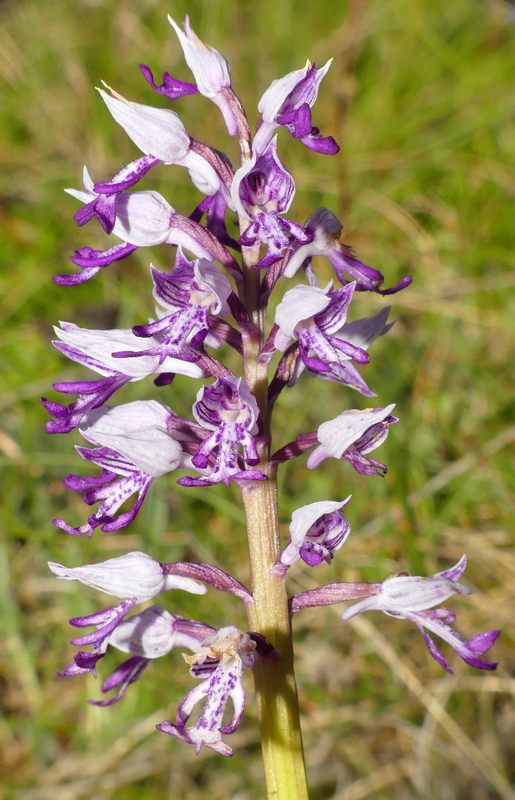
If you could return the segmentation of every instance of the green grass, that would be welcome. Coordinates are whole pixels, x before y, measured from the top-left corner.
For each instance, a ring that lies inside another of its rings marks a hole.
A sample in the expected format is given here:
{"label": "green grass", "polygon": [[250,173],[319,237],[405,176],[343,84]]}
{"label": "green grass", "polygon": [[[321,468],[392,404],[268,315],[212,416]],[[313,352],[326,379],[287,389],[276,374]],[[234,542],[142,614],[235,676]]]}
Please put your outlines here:
{"label": "green grass", "polygon": [[[313,800],[403,799],[484,800],[513,797],[515,720],[513,705],[515,556],[512,535],[515,436],[513,374],[515,230],[513,212],[515,189],[515,22],[509,6],[500,0],[430,0],[275,2],[115,0],[18,0],[0,9],[0,78],[3,84],[0,129],[0,259],[1,376],[0,413],[1,520],[0,586],[2,718],[0,724],[0,798],[18,800],[249,799],[262,798],[258,727],[250,683],[248,714],[233,741],[235,758],[227,761],[207,752],[196,758],[186,746],[153,731],[192,685],[179,653],[152,666],[117,707],[97,710],[84,702],[100,690],[93,680],[59,679],[54,673],[71,659],[69,618],[98,609],[99,597],[49,576],[46,560],[80,564],[141,547],[161,560],[211,560],[247,580],[243,518],[236,491],[218,487],[200,492],[177,488],[172,475],[154,486],[139,517],[126,533],[78,541],[54,529],[50,519],[62,515],[76,524],[84,520],[84,503],[62,487],[61,478],[81,467],[73,449],[79,435],[46,436],[40,395],[52,395],[51,383],[84,374],[50,346],[51,328],[60,318],[91,327],[129,327],[152,314],[147,262],[168,267],[166,250],[139,251],[81,288],[55,287],[50,276],[67,271],[70,252],[83,245],[103,247],[104,237],[93,225],[78,230],[71,219],[77,204],[61,190],[78,185],[84,162],[98,181],[135,157],[135,148],[111,119],[94,89],[103,80],[132,100],[165,106],[140,77],[138,62],[191,79],[166,14],[180,21],[188,12],[199,35],[230,58],[235,87],[254,122],[256,102],[271,80],[311,60],[335,59],[314,110],[314,122],[343,145],[337,158],[317,156],[281,134],[281,155],[295,177],[298,191],[289,217],[302,222],[317,205],[327,205],[344,220],[347,240],[366,262],[382,270],[390,286],[406,273],[414,274],[414,286],[391,299],[396,326],[374,346],[366,377],[382,405],[396,401],[400,419],[378,456],[390,466],[386,480],[364,478],[332,459],[312,473],[301,458],[282,472],[282,516],[286,533],[290,512],[304,502],[354,493],[349,515],[354,533],[331,567],[320,567],[316,580],[379,580],[401,569],[428,575],[469,554],[468,582],[480,590],[470,598],[452,600],[463,635],[501,626],[504,630],[492,656],[501,663],[496,674],[478,675],[452,656],[456,677],[445,676],[428,656],[420,635],[406,623],[372,615],[344,627],[333,609],[314,609],[295,618],[299,687]],[[323,381],[306,380],[280,398],[276,415],[277,445],[366,399]],[[175,103],[190,133],[236,158],[236,143],[227,139],[218,110],[198,96]],[[169,610],[216,624],[244,624],[238,602],[212,591],[206,598],[171,596]],[[178,211],[187,215],[197,199],[182,170],[162,168],[145,185],[160,190]],[[187,414],[196,390],[184,379],[159,394],[179,413]],[[378,310],[383,300],[362,296],[352,307],[356,317]],[[313,587],[313,575],[297,567],[291,581],[292,592]],[[121,400],[150,397],[151,381],[128,386]]]}

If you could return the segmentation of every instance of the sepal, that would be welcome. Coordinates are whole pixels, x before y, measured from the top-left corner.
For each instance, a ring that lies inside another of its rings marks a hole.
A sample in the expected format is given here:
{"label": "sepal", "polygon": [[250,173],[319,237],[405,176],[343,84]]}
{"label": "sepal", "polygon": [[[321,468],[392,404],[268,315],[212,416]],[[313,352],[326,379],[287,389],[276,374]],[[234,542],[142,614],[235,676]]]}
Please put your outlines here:
{"label": "sepal", "polygon": [[[171,589],[180,589],[196,594],[206,594],[206,588],[193,579],[165,572],[162,565],[144,553],[136,551],[95,564],[69,568],[54,562],[49,562],[49,567],[59,579],[78,582],[113,596],[132,599],[136,602],[143,602],[151,599],[161,592]],[[97,624],[97,621],[88,621],[88,625]]]}

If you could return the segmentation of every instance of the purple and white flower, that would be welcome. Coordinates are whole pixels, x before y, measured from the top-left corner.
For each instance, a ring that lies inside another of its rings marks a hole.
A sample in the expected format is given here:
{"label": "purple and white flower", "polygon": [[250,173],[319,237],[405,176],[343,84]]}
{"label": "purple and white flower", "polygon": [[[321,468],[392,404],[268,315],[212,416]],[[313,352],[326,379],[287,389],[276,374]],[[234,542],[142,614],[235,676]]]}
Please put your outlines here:
{"label": "purple and white flower", "polygon": [[[245,706],[245,694],[241,681],[241,676],[244,671],[253,667],[256,657],[256,644],[249,635],[240,631],[233,626],[228,626],[209,636],[203,641],[200,649],[194,656],[185,656],[185,660],[191,665],[190,674],[194,677],[205,679],[186,696],[177,709],[176,723],[166,721],[158,725],[158,729],[187,743],[195,745],[196,753],[199,753],[203,745],[225,756],[232,756],[232,750],[222,739],[222,734],[230,734],[235,732],[241,720]],[[195,725],[186,726],[195,706],[205,699],[205,704]],[[224,711],[230,698],[233,705],[233,715],[228,725],[222,726]]]}
{"label": "purple and white flower", "polygon": [[[330,380],[336,380],[352,387],[361,386],[361,391],[369,396],[374,396],[352,364],[346,363],[342,369],[342,364],[349,361],[350,357],[344,354],[341,350],[337,350],[338,362],[333,362],[329,372],[311,371],[300,357],[299,348],[296,343],[289,347],[280,360],[269,390],[269,400],[272,405],[284,388],[294,386],[306,368],[310,376]],[[332,332],[331,336],[366,351],[377,338],[387,333],[396,322],[387,323],[391,306],[386,306],[373,316],[346,323],[340,328]],[[277,326],[271,333],[262,356],[266,353],[266,357],[272,357],[276,349],[274,343],[278,330]]]}
{"label": "purple and white flower", "polygon": [[173,649],[185,648],[198,653],[202,641],[216,630],[210,626],[194,620],[188,620],[172,615],[165,609],[158,605],[154,605],[137,614],[122,620],[109,636],[109,645],[131,656],[122,662],[102,684],[101,691],[105,693],[118,688],[116,695],[103,701],[87,700],[90,704],[102,707],[113,705],[123,697],[129,685],[136,682],[151,661],[166,655]]}
{"label": "purple and white flower", "polygon": [[308,147],[321,153],[335,155],[340,149],[332,137],[321,137],[319,130],[312,125],[311,116],[311,108],[317,99],[319,87],[331,64],[332,59],[319,69],[308,61],[303,69],[294,71],[279,79],[274,80],[262,96],[258,104],[258,109],[261,113],[253,143],[253,151],[258,154],[264,152],[277,127],[284,126],[294,138],[298,138]]}
{"label": "purple and white flower", "polygon": [[360,613],[371,610],[379,610],[391,616],[404,618],[414,622],[421,633],[431,656],[448,672],[452,674],[452,670],[448,662],[425,629],[439,636],[451,645],[466,663],[478,669],[493,670],[497,664],[478,657],[490,649],[499,635],[499,629],[477,635],[468,641],[451,628],[450,624],[456,620],[455,613],[442,607],[433,608],[453,594],[470,594],[474,592],[472,588],[457,582],[466,566],[466,559],[464,555],[454,567],[429,577],[408,576],[403,574],[391,577],[379,584],[375,594],[359,601],[348,608],[341,616],[342,620],[348,620]]}
{"label": "purple and white flower", "polygon": [[344,458],[361,474],[384,475],[388,471],[385,465],[371,458],[367,454],[377,448],[388,436],[389,426],[399,420],[390,413],[396,405],[393,404],[385,408],[380,407],[361,411],[354,409],[346,411],[334,419],[321,424],[316,432],[302,434],[296,439],[275,452],[271,458],[273,463],[280,463],[296,457],[311,448],[316,447],[307,459],[307,466],[311,469],[315,468],[327,457]]}
{"label": "purple and white flower", "polygon": [[[59,284],[74,285],[87,281],[108,265],[127,256],[138,247],[148,247],[165,243],[182,246],[199,258],[217,258],[224,263],[225,248],[217,242],[211,234],[196,223],[176,213],[164,197],[157,192],[148,190],[129,192],[115,193],[116,199],[114,205],[114,223],[108,222],[113,234],[123,242],[103,251],[96,251],[89,247],[80,248],[71,259],[73,263],[81,268],[81,272],[70,276],[55,276],[54,281]],[[98,198],[105,192],[98,192],[86,168],[84,168],[84,190],[66,189],[68,193],[86,204],[88,208],[87,219],[92,218]]]}
{"label": "purple and white flower", "polygon": [[[193,413],[198,423],[204,428],[213,431],[199,446],[191,461],[192,465],[199,470],[211,469],[206,476],[199,478],[185,477],[178,480],[179,485],[190,486],[212,485],[223,481],[228,486],[230,481],[251,480],[267,480],[261,471],[254,469],[245,469],[244,463],[254,467],[260,460],[254,436],[258,432],[257,419],[259,413],[256,401],[244,380],[234,377],[218,378],[214,384],[202,387],[197,396],[197,400],[193,407]],[[241,445],[243,452],[243,460],[238,451]]]}
{"label": "purple and white flower", "polygon": [[268,267],[283,257],[285,249],[295,240],[303,244],[311,241],[311,234],[307,233],[301,226],[281,216],[288,211],[295,193],[295,185],[292,177],[277,157],[277,137],[274,137],[264,152],[258,156],[256,152],[251,160],[237,171],[233,180],[231,192],[233,203],[238,213],[251,223],[238,240],[242,246],[253,246],[258,240],[268,247],[268,252],[254,268]]}
{"label": "purple and white flower", "polygon": [[334,291],[331,283],[324,289],[306,285],[298,285],[287,291],[276,309],[275,322],[278,327],[274,342],[276,348],[281,351],[285,351],[294,337],[299,340],[299,354],[304,366],[312,372],[351,387],[368,396],[374,395],[348,360],[353,359],[362,365],[368,363],[369,357],[365,350],[342,338],[349,305],[356,285],[352,283]]}
{"label": "purple and white flower", "polygon": [[219,337],[210,332],[210,313],[225,317],[231,313],[227,301],[233,291],[228,280],[212,262],[202,259],[192,262],[187,260],[179,248],[173,273],[161,272],[151,265],[151,273],[154,284],[153,297],[163,308],[156,308],[157,320],[146,325],[133,327],[133,332],[136,336],[146,338],[157,337],[158,342],[153,344],[148,350],[143,351],[142,355],[159,356],[160,362],[170,357],[185,358],[190,361],[195,358],[195,348],[204,343],[213,347],[220,347],[221,341]]}
{"label": "purple and white flower", "polygon": [[[136,247],[149,247],[169,241],[173,228],[173,219],[176,213],[162,195],[155,191],[144,190],[120,194],[116,200],[114,211],[114,222],[110,231],[125,242]],[[99,195],[104,194],[96,191],[94,183],[86,167],[84,167],[83,176],[84,190],[66,189],[65,191],[88,206],[92,203],[97,201]]]}
{"label": "purple and white flower", "polygon": [[[79,425],[87,412],[103,405],[117,389],[129,382],[137,381],[156,374],[166,381],[176,373],[195,378],[201,378],[204,372],[199,366],[186,360],[168,356],[161,358],[159,354],[149,354],[149,350],[159,348],[158,339],[142,340],[130,330],[112,330],[108,331],[83,329],[72,323],[61,322],[61,328],[53,328],[60,341],[52,342],[56,348],[70,359],[104,376],[102,380],[54,383],[55,390],[81,395],[78,400],[67,406],[42,398],[43,405],[55,419],[47,423],[46,430],[50,433],[66,433]],[[130,351],[136,357],[121,359],[112,354],[118,351]]]}
{"label": "purple and white flower", "polygon": [[384,408],[368,409],[362,412],[356,409],[345,411],[334,419],[321,424],[317,431],[317,438],[319,445],[309,456],[307,462],[308,468],[312,469],[318,466],[324,459],[331,457],[339,459],[343,457],[359,472],[363,474],[385,474],[387,470],[385,465],[366,455],[378,447],[388,436],[390,424],[397,423],[398,419],[390,414],[396,404],[392,404]]}
{"label": "purple and white flower", "polygon": [[340,509],[347,505],[351,498],[350,496],[343,501],[318,501],[301,507],[293,512],[290,527],[290,537],[286,547],[283,551],[276,566],[283,565],[287,568],[301,558],[308,566],[314,566],[319,564],[323,561],[330,563],[334,557],[334,553],[344,544],[351,530],[348,522]]}
{"label": "purple and white flower", "polygon": [[413,280],[409,276],[403,279],[394,287],[387,289],[381,288],[385,278],[380,271],[371,268],[356,259],[351,249],[340,242],[340,236],[343,226],[336,217],[328,208],[320,207],[309,218],[304,227],[312,236],[312,241],[297,248],[288,261],[284,270],[284,276],[290,278],[294,276],[300,267],[306,267],[310,265],[313,256],[323,256],[329,259],[333,265],[340,281],[344,286],[350,282],[344,277],[344,272],[356,283],[356,291],[371,291],[384,295],[396,293],[410,284]]}
{"label": "purple and white flower", "polygon": [[[83,459],[102,467],[102,474],[98,477],[86,477],[70,475],[63,481],[67,488],[84,493],[84,501],[89,505],[101,503],[96,512],[88,517],[87,523],[78,528],[74,528],[60,518],[52,520],[55,525],[70,534],[91,536],[95,528],[101,526],[103,531],[112,531],[122,529],[135,518],[154,479],[183,466],[192,467],[191,458],[184,453],[177,434],[169,431],[169,423],[174,414],[168,407],[156,401],[135,401],[124,405],[99,409],[89,412],[85,418],[80,432],[86,440],[101,447],[94,449],[79,447],[75,448]],[[135,492],[139,496],[134,506],[128,511],[116,516],[118,510]]]}
{"label": "purple and white flower", "polygon": [[81,628],[95,626],[97,630],[83,636],[74,638],[71,643],[77,646],[92,645],[92,652],[80,651],[74,658],[74,662],[58,674],[68,676],[87,673],[95,670],[96,663],[104,656],[112,634],[128,612],[136,603],[143,602],[151,599],[161,592],[173,589],[180,589],[196,594],[205,594],[206,588],[195,580],[188,577],[172,575],[165,572],[162,565],[144,553],[133,552],[100,563],[73,568],[69,568],[53,562],[49,562],[50,569],[61,580],[76,581],[113,596],[125,598],[118,606],[84,617],[70,619],[70,625]]}

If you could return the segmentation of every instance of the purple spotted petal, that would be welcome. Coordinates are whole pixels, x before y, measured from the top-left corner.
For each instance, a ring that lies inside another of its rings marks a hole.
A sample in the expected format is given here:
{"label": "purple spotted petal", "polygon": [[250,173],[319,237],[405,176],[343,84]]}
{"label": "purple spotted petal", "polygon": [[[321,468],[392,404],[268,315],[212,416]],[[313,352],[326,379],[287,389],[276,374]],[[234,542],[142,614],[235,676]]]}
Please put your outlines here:
{"label": "purple spotted petal", "polygon": [[[256,644],[248,634],[243,634],[233,626],[229,626],[206,638],[198,654],[188,659],[192,665],[191,674],[202,677],[206,674],[202,667],[207,664],[208,671],[205,680],[186,695],[177,710],[176,723],[166,721],[157,726],[159,730],[194,745],[197,755],[204,745],[225,756],[232,756],[232,750],[222,739],[222,734],[231,734],[238,728],[245,706],[245,695],[241,682],[242,671],[251,668],[254,663]],[[196,704],[205,700],[197,722],[192,726],[186,726]],[[229,699],[233,702],[233,715],[228,725],[222,726],[223,715]]]}

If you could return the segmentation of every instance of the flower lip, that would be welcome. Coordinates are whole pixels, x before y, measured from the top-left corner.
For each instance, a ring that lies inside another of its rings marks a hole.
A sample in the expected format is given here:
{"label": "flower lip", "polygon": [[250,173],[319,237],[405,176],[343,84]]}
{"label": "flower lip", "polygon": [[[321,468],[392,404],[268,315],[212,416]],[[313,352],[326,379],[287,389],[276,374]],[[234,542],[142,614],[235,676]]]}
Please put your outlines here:
{"label": "flower lip", "polygon": [[[157,726],[158,730],[174,736],[189,744],[195,745],[196,753],[200,752],[202,746],[206,746],[225,756],[232,756],[232,750],[222,739],[222,734],[231,734],[238,728],[245,706],[245,693],[241,680],[243,670],[252,668],[256,655],[256,641],[233,626],[228,626],[207,637],[196,654],[192,656],[185,656],[185,660],[191,664],[190,674],[195,677],[204,679],[201,684],[188,693],[177,709],[176,723],[165,721]],[[186,725],[196,704],[205,700],[205,704],[196,723],[190,727]],[[223,716],[229,697],[233,705],[233,714],[229,724],[223,725]]]}
{"label": "flower lip", "polygon": [[211,430],[216,431],[222,420],[231,424],[243,423],[252,435],[258,431],[256,422],[259,412],[256,399],[249,389],[245,379],[227,376],[227,378],[218,378],[214,385],[201,387],[197,395],[197,400],[193,407],[193,413],[198,423]]}

